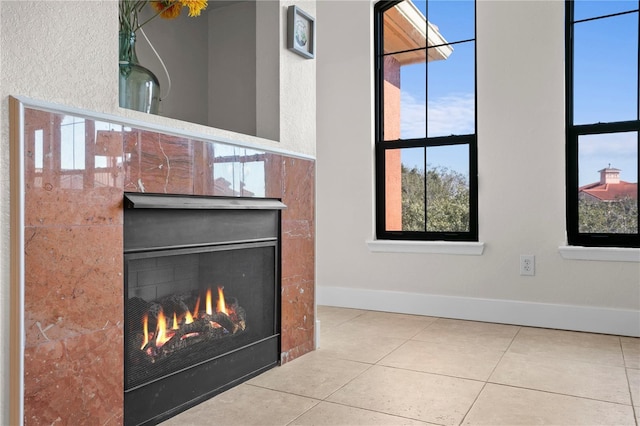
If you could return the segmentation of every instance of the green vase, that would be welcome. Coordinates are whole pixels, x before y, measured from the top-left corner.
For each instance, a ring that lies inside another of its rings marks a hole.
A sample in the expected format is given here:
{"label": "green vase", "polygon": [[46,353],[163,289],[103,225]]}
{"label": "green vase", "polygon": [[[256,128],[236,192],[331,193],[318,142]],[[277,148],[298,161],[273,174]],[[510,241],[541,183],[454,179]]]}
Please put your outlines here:
{"label": "green vase", "polygon": [[146,113],[157,114],[160,100],[160,88],[159,83],[155,75],[149,70],[139,64],[137,57],[135,48],[136,36],[135,32],[128,33],[119,32],[119,103],[120,107],[144,112]]}

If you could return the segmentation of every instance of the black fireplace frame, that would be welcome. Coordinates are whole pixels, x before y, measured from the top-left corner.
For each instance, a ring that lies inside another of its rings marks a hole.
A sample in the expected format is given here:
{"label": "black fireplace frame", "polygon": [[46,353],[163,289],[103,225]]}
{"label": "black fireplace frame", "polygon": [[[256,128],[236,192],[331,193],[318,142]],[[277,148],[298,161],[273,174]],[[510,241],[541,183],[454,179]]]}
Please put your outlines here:
{"label": "black fireplace frame", "polygon": [[[281,346],[280,326],[281,312],[281,210],[287,207],[279,200],[267,198],[252,198],[176,195],[140,193],[124,193],[124,234],[125,278],[124,282],[125,314],[127,319],[128,292],[127,287],[127,256],[138,257],[141,253],[183,250],[224,250],[225,246],[242,245],[247,247],[273,244],[275,249],[274,315],[273,334],[191,366],[127,389],[125,378],[124,405],[124,425],[153,425],[165,420],[261,373],[280,364]],[[188,229],[172,226],[171,209],[181,218],[191,218],[200,224]],[[130,327],[125,320],[125,346]],[[238,226],[239,218],[247,225]]]}

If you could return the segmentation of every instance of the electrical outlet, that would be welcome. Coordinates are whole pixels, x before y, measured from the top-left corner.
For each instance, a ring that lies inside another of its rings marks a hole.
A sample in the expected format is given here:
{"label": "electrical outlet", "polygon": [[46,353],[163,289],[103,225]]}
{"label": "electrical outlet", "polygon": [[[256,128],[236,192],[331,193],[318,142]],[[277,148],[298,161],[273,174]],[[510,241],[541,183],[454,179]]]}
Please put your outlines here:
{"label": "electrical outlet", "polygon": [[520,275],[525,276],[535,276],[535,255],[520,255]]}

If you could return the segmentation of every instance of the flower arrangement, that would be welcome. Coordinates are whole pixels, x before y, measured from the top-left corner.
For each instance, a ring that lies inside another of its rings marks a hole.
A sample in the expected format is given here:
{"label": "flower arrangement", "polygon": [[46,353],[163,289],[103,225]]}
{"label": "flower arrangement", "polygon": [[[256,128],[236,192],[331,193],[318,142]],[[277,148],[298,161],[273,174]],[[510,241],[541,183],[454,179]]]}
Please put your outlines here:
{"label": "flower arrangement", "polygon": [[[120,31],[126,34],[130,34],[134,33],[143,26],[158,16],[165,19],[174,19],[180,15],[184,7],[188,8],[188,16],[193,17],[200,16],[202,10],[206,9],[208,0],[119,0],[119,15]],[[140,23],[138,15],[147,4],[156,12],[145,21]]]}
{"label": "flower arrangement", "polygon": [[[137,30],[140,30],[159,60],[167,75],[169,88],[164,96],[166,98],[170,90],[171,84],[170,76],[160,56],[153,47],[141,28],[149,22],[159,16],[165,19],[173,19],[179,16],[184,8],[188,8],[189,17],[199,16],[207,6],[207,0],[119,0],[119,103],[121,107],[149,113],[157,114],[160,100],[160,87],[156,76],[148,69],[138,63],[135,46]],[[138,16],[147,5],[154,11],[149,18],[141,22]]]}

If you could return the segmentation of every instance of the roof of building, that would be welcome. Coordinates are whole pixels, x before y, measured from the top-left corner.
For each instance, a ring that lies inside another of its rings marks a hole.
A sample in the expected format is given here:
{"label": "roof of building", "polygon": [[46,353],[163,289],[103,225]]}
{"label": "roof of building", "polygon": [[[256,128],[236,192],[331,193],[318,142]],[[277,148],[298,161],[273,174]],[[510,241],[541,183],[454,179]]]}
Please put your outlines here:
{"label": "roof of building", "polygon": [[624,181],[619,181],[619,183],[602,183],[598,182],[586,185],[579,188],[579,193],[584,193],[589,195],[602,201],[615,201],[622,198],[629,197],[633,199],[637,199],[638,184]]}
{"label": "roof of building", "polygon": [[[439,31],[438,27],[427,21],[421,11],[410,1],[404,1],[395,6],[386,13],[384,21],[385,37],[384,48],[385,52],[407,51],[413,49],[419,49],[397,55],[397,60],[403,65],[425,62],[425,55],[428,50],[428,61],[447,59],[453,51],[453,47],[449,45]],[[420,48],[433,45],[433,48],[424,50]]]}

